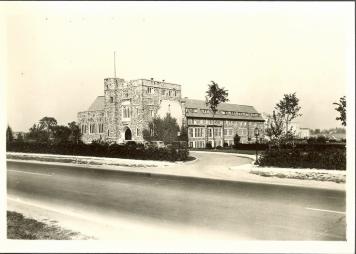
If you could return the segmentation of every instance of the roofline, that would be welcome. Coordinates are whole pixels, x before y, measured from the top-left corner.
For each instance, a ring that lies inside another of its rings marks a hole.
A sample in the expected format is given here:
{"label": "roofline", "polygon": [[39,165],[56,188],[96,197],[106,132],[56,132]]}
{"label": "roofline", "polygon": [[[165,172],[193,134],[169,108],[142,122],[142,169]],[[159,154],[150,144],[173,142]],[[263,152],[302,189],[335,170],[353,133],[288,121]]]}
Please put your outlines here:
{"label": "roofline", "polygon": [[99,109],[101,110],[91,110],[81,111],[76,114],[84,113],[91,112],[104,111],[104,109]]}
{"label": "roofline", "polygon": [[[227,104],[231,105],[242,106],[251,107],[255,109],[254,106],[250,105],[238,104],[223,102],[220,104]],[[199,99],[183,98],[182,101],[191,100],[201,101],[206,102],[203,100]]]}
{"label": "roofline", "polygon": [[196,116],[187,116],[185,115],[186,118],[198,118],[207,119],[224,120],[233,121],[233,120],[237,121],[236,120],[248,121],[246,120],[251,121],[265,122],[265,120],[263,119],[259,119],[243,118],[226,118],[216,117],[216,116],[214,117],[210,116],[212,117]]}

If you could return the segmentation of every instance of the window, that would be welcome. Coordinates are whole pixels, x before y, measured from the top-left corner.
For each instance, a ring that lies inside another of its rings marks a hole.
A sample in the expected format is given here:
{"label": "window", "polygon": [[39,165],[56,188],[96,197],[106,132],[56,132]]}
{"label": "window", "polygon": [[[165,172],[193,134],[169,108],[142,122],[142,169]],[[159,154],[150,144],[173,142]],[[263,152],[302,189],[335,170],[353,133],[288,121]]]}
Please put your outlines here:
{"label": "window", "polygon": [[215,128],[214,132],[216,133],[214,133],[216,137],[221,137],[221,128]]}
{"label": "window", "polygon": [[90,133],[95,133],[95,124],[90,124],[89,128],[90,126]]}
{"label": "window", "polygon": [[162,89],[161,91],[161,95],[165,95],[165,89]]}
{"label": "window", "polygon": [[98,124],[98,129],[99,133],[103,133],[104,131],[104,125],[101,123]]}
{"label": "window", "polygon": [[188,132],[189,136],[189,137],[193,137],[193,128],[189,128]]}
{"label": "window", "polygon": [[109,128],[107,131],[107,135],[109,138],[110,135]]}
{"label": "window", "polygon": [[140,136],[140,129],[138,128],[136,128],[136,136]]}
{"label": "window", "polygon": [[155,116],[154,110],[150,110],[150,114],[152,118],[153,117]]}
{"label": "window", "polygon": [[130,118],[131,112],[130,113],[130,108],[127,106],[123,106],[122,109],[122,114],[123,118]]}
{"label": "window", "polygon": [[188,119],[188,124],[191,125],[193,124],[193,119]]}
{"label": "window", "polygon": [[203,137],[203,128],[195,128],[195,137]]}
{"label": "window", "polygon": [[174,91],[174,95],[176,98],[177,94],[177,91],[175,89]]}
{"label": "window", "polygon": [[169,90],[169,96],[171,96],[171,92],[173,91]]}
{"label": "window", "polygon": [[194,144],[195,143],[191,141],[190,143],[189,141],[189,147],[192,148]]}
{"label": "window", "polygon": [[139,113],[139,109],[140,108],[136,107],[136,114],[138,117]]}
{"label": "window", "polygon": [[80,126],[83,127],[81,129],[82,133],[86,133],[87,131],[87,126],[85,125]]}
{"label": "window", "polygon": [[114,99],[113,97],[110,97],[110,103],[113,103]]}
{"label": "window", "polygon": [[203,141],[198,141],[194,142],[196,143],[196,148],[205,148],[205,142]]}
{"label": "window", "polygon": [[208,131],[208,137],[212,137],[212,128],[209,128]]}
{"label": "window", "polygon": [[147,87],[147,93],[150,94],[154,94],[154,88],[152,87]]}
{"label": "window", "polygon": [[227,129],[224,129],[223,133],[225,137],[227,134]]}

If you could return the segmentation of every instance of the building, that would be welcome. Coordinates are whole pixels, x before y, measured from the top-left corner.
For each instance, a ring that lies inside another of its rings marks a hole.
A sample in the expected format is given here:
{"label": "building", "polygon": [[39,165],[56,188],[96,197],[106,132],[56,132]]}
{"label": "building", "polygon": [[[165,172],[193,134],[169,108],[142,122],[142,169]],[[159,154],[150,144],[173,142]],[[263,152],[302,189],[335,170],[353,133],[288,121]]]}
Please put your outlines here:
{"label": "building", "polygon": [[210,143],[214,146],[223,146],[225,142],[228,145],[233,145],[233,141],[235,134],[239,134],[241,143],[255,142],[254,131],[256,127],[259,129],[260,135],[259,137],[263,137],[264,125],[264,121],[260,114],[251,106],[233,104],[223,103],[218,106],[218,110],[213,118],[212,112],[208,108],[204,100],[195,100],[187,98],[181,101],[185,109],[185,119],[188,130],[189,146],[197,148],[205,148],[206,144]]}
{"label": "building", "polygon": [[304,139],[308,139],[310,136],[310,129],[308,128],[300,128],[300,130],[298,134],[298,137]]}
{"label": "building", "polygon": [[213,143],[213,129],[214,127],[215,146],[222,146],[226,143],[232,146],[234,134],[238,134],[241,138],[241,142],[246,143],[250,141],[254,141],[254,129],[258,126],[262,137],[264,128],[263,125],[264,120],[258,112],[251,106],[240,105],[224,103],[219,105],[218,110],[214,117],[203,100],[195,100],[181,97],[181,85],[150,79],[140,79],[128,81],[118,78],[108,78],[104,80],[104,96],[98,96],[90,106],[87,111],[78,112],[78,120],[82,135],[83,142],[89,143],[95,140],[101,140],[109,142],[121,142],[124,140],[130,140],[143,141],[142,131],[147,128],[150,121],[155,117],[163,117],[168,113],[177,120],[179,127],[186,126],[188,131],[189,145],[192,147],[205,147],[207,143]]}

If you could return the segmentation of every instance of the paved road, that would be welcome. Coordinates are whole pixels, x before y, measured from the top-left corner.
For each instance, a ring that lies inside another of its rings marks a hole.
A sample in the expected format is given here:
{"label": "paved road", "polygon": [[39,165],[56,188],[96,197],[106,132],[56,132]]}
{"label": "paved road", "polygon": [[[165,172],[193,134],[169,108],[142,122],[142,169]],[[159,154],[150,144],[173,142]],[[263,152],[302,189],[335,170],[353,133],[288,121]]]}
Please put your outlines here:
{"label": "paved road", "polygon": [[[345,240],[345,192],[341,191],[251,183],[205,180],[201,179],[146,175],[84,168],[15,162],[7,162],[8,177],[7,186],[9,195],[45,202],[82,211],[94,210],[98,213],[117,217],[130,218],[143,223],[147,221],[155,223],[161,227],[167,227],[171,225],[190,226],[260,240]],[[226,156],[213,155],[207,160],[192,164],[195,170],[204,165],[218,168],[227,163]]]}

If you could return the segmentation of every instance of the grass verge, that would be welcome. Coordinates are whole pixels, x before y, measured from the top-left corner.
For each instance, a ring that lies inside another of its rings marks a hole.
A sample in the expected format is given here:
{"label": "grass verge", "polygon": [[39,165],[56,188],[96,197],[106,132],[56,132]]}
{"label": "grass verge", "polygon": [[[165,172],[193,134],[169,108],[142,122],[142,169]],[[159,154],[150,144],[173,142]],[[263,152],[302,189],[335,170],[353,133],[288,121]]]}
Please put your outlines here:
{"label": "grass verge", "polygon": [[265,177],[270,177],[287,178],[291,179],[308,180],[325,181],[339,183],[345,183],[346,181],[346,176],[342,175],[334,175],[325,173],[309,172],[306,169],[306,172],[295,172],[291,173],[291,172],[287,173],[279,172],[267,172],[255,170],[251,170],[250,173]]}
{"label": "grass verge", "polygon": [[[229,149],[205,149],[193,148],[188,149],[191,151],[199,151],[216,152],[231,153],[244,154],[255,155],[256,153],[256,151],[254,150],[247,150]],[[260,151],[257,152],[260,153]]]}
{"label": "grass verge", "polygon": [[78,232],[74,232],[66,229],[64,229],[57,225],[55,225],[56,221],[49,221],[50,224],[38,221],[34,219],[24,217],[22,214],[15,212],[11,211],[7,211],[7,238],[10,239],[33,240],[81,240],[92,239]]}

